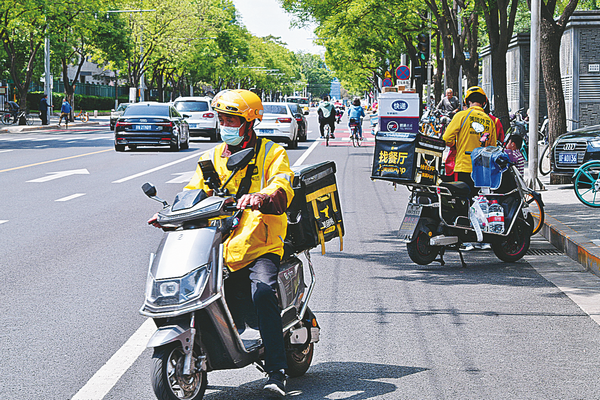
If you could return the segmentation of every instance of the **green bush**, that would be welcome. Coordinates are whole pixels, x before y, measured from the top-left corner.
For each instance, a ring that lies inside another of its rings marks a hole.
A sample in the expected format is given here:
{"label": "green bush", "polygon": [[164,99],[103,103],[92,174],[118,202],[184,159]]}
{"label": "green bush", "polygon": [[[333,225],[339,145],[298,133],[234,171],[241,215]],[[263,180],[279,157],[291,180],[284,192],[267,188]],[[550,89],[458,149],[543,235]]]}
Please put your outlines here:
{"label": "green bush", "polygon": [[[74,110],[84,110],[89,112],[95,110],[109,110],[114,108],[115,103],[115,99],[111,97],[104,97],[88,95],[83,95],[75,94],[75,105],[71,104]],[[28,92],[28,106],[29,110],[38,110],[41,99],[43,95],[43,92]],[[60,110],[63,99],[66,96],[62,93],[52,93],[54,109],[56,111]],[[119,103],[128,101],[128,97],[122,96],[118,98]]]}

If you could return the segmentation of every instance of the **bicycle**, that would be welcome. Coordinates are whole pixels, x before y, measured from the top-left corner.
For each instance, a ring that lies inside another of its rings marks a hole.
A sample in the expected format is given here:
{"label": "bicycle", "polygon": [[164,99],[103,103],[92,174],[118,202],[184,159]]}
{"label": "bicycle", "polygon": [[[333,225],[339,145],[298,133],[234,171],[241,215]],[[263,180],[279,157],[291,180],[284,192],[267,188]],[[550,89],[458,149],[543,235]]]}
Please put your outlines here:
{"label": "bicycle", "polygon": [[551,170],[551,153],[549,144],[548,127],[549,121],[547,117],[545,116],[538,134],[538,139],[543,142],[544,147],[543,147],[539,157],[539,171],[542,176],[545,176],[549,174]]}
{"label": "bicycle", "polygon": [[574,171],[572,178],[574,182],[574,190],[577,198],[584,204],[589,207],[600,208],[600,161],[591,160],[587,162]]}
{"label": "bicycle", "polygon": [[89,121],[89,115],[87,111],[81,110],[79,113],[74,116],[74,119],[80,119],[81,122],[85,122],[84,123]]}
{"label": "bicycle", "polygon": [[352,118],[349,123],[349,124],[351,131],[351,135],[350,137],[354,148],[355,147],[360,147],[361,145],[361,140],[359,137],[359,122],[355,120],[357,119]]}
{"label": "bicycle", "polygon": [[4,112],[1,117],[1,120],[4,125],[11,125],[17,123],[23,116],[27,125],[33,125],[34,121],[34,116],[25,110],[21,110],[16,113]]}

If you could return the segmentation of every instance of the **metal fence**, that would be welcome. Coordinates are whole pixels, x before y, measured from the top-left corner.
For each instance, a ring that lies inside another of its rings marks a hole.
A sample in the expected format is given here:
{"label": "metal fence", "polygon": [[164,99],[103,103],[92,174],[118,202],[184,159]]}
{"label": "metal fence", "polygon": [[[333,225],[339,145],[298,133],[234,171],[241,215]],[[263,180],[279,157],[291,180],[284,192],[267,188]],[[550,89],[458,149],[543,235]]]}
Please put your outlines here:
{"label": "metal fence", "polygon": [[[129,92],[127,87],[117,87],[117,94],[115,97],[115,86],[91,84],[92,83],[75,83],[75,94],[96,96],[101,97],[108,97],[113,98],[121,96],[128,96]],[[64,93],[64,82],[55,80],[53,83],[53,92],[58,93]],[[36,83],[38,82],[30,84],[30,91],[44,91],[44,87],[42,83]]]}

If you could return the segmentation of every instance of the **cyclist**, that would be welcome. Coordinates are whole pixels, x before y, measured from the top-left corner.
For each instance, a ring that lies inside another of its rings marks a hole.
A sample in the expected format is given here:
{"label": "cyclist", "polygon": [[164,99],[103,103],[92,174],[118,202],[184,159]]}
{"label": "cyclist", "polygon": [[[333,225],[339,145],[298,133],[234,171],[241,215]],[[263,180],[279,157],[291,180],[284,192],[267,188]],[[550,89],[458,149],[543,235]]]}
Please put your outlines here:
{"label": "cyclist", "polygon": [[348,125],[350,129],[352,135],[352,124],[357,122],[358,126],[358,133],[361,141],[363,140],[362,129],[362,120],[365,116],[365,113],[360,101],[361,100],[357,97],[353,99],[352,106],[349,107],[348,112],[349,120]]}
{"label": "cyclist", "polygon": [[324,126],[329,124],[330,128],[330,137],[335,138],[334,134],[336,113],[333,105],[329,101],[329,96],[324,96],[323,101],[319,105],[317,111],[319,119],[320,131],[321,138],[324,138]]}
{"label": "cyclist", "polygon": [[58,126],[60,127],[61,120],[64,118],[65,120],[65,126],[68,130],[68,124],[70,116],[71,108],[71,107],[66,98],[64,98],[61,107],[61,113],[59,119]]}
{"label": "cyclist", "polygon": [[[239,197],[238,209],[246,208],[238,226],[224,244],[224,258],[230,273],[224,290],[234,293],[228,300],[244,303],[246,296],[237,296],[250,286],[251,300],[258,317],[258,326],[265,349],[265,370],[269,377],[263,389],[270,394],[285,396],[285,371],[287,365],[280,312],[276,291],[280,260],[283,255],[283,239],[286,235],[287,223],[286,210],[294,195],[291,185],[293,173],[290,169],[288,155],[283,147],[265,138],[258,139],[254,130],[255,120],[262,120],[263,104],[256,94],[248,90],[223,90],[215,96],[211,105],[217,113],[221,128],[222,143],[201,155],[200,160],[211,159],[221,179],[226,179],[230,173],[226,165],[229,156],[243,149],[255,147],[255,164],[247,167],[250,172],[239,173],[227,187],[236,194],[240,189],[246,193]],[[186,186],[185,190],[202,189],[211,193],[204,180],[201,169],[197,167],[195,174]],[[250,183],[249,188],[244,191],[241,187],[246,180],[244,173]],[[158,227],[155,216],[147,222]]]}
{"label": "cyclist", "polygon": [[460,103],[457,97],[453,95],[453,91],[451,88],[447,88],[446,92],[446,96],[439,102],[436,108],[443,112],[448,113],[449,117],[452,119],[460,109]]}

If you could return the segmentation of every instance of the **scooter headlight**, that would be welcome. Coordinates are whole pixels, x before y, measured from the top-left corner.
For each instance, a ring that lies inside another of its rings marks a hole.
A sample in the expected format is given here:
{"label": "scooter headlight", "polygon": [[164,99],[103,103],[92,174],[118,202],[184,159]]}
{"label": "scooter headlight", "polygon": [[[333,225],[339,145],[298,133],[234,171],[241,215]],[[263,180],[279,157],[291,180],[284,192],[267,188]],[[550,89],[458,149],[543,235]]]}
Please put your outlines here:
{"label": "scooter headlight", "polygon": [[202,266],[180,278],[164,280],[155,280],[153,276],[149,273],[147,291],[147,301],[156,306],[166,306],[184,303],[193,299],[201,295],[207,282],[211,265],[210,263]]}

